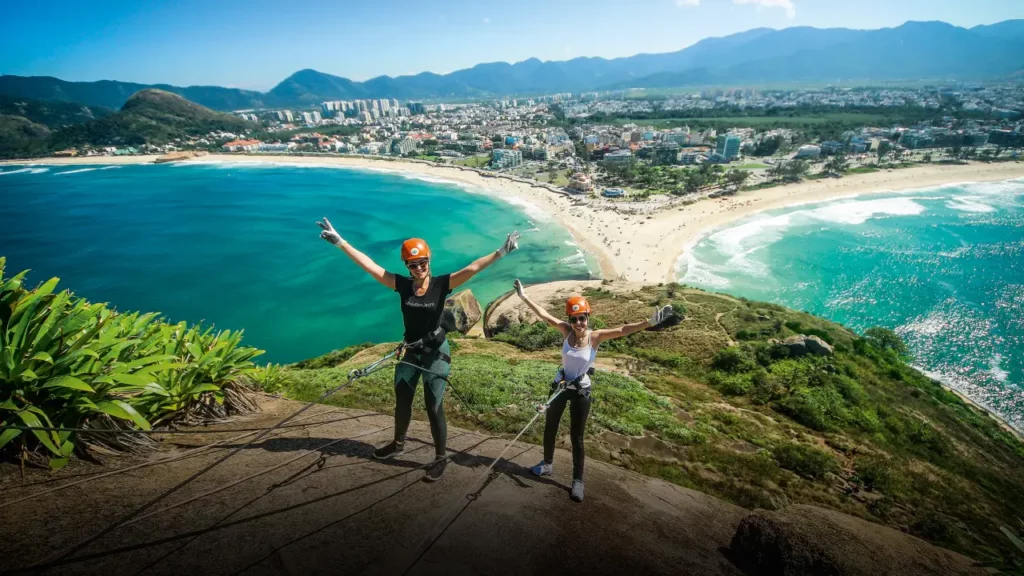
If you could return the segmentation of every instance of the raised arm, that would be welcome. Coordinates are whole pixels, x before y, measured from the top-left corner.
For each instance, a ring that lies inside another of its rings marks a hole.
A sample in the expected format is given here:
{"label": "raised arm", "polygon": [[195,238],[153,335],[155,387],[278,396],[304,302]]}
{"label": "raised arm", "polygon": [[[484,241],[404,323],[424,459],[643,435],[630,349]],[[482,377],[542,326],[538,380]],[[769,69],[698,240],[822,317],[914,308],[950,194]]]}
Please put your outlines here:
{"label": "raised arm", "polygon": [[393,274],[387,272],[369,257],[352,246],[339,235],[325,216],[322,222],[318,221],[317,224],[322,230],[320,237],[339,248],[361,268],[377,281],[391,290],[395,290],[395,278]]}
{"label": "raised arm", "polygon": [[491,253],[476,260],[466,267],[451,275],[449,287],[453,290],[458,287],[467,282],[474,276],[481,271],[487,268],[506,254],[518,248],[518,240],[520,235],[517,231],[508,235],[507,239],[501,248]]}
{"label": "raised arm", "polygon": [[552,315],[546,310],[529,299],[520,280],[515,279],[514,286],[518,295],[536,315],[549,325],[559,330],[565,338],[567,337],[571,328],[567,322],[560,320]]}
{"label": "raised arm", "polygon": [[597,347],[601,342],[620,338],[635,333],[660,324],[671,315],[673,311],[671,306],[665,306],[660,309],[656,308],[651,318],[642,322],[624,325],[617,328],[596,330],[591,333],[592,344]]}

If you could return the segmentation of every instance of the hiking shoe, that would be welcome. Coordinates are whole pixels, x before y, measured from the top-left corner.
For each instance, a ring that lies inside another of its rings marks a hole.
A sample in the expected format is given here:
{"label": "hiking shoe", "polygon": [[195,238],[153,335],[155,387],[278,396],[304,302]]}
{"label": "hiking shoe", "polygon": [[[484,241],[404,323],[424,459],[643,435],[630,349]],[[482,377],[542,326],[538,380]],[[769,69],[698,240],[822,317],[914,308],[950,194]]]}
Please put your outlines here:
{"label": "hiking shoe", "polygon": [[573,501],[578,502],[582,502],[584,498],[584,484],[582,480],[573,480],[572,484],[570,497]]}
{"label": "hiking shoe", "polygon": [[427,472],[423,481],[432,482],[439,480],[443,475],[447,466],[447,458],[444,456],[438,456],[438,458]]}
{"label": "hiking shoe", "polygon": [[393,441],[387,445],[378,449],[373,452],[373,457],[377,459],[388,459],[393,457],[402,456],[404,453],[404,443],[398,443]]}
{"label": "hiking shoe", "polygon": [[535,466],[531,468],[531,472],[538,476],[544,476],[553,474],[553,468],[552,464],[547,463],[543,461]]}

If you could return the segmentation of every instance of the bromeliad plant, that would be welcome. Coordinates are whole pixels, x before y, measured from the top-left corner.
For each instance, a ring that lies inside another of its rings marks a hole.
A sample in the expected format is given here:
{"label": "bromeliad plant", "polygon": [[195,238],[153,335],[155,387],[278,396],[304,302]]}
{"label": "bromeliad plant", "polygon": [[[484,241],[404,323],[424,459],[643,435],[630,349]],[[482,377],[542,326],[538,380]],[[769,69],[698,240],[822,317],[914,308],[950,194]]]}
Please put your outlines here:
{"label": "bromeliad plant", "polygon": [[24,288],[26,272],[4,279],[5,258],[0,257],[0,450],[10,450],[15,439],[20,439],[21,450],[40,445],[50,453],[50,467],[61,468],[75,449],[75,433],[37,430],[23,434],[21,430],[3,429],[4,424],[37,427],[81,428],[92,418],[108,418],[147,430],[155,423],[167,421],[209,392],[218,403],[223,401],[222,386],[254,370],[251,359],[263,352],[254,348],[240,346],[241,333],[167,324],[155,314],[120,314],[101,304],[89,303],[66,290],[54,293],[59,279],[53,278],[33,289]]}

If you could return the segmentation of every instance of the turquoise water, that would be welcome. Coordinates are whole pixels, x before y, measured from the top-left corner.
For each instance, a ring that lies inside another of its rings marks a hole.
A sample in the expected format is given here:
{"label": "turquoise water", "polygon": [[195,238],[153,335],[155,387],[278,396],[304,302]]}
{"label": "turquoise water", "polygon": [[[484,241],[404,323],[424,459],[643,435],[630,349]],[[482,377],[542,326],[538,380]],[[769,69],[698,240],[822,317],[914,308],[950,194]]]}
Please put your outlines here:
{"label": "turquoise water", "polygon": [[402,329],[397,295],[373,281],[341,252],[320,239],[315,221],[326,215],[345,238],[390,271],[404,272],[399,256],[400,242],[411,235],[425,238],[434,250],[434,273],[451,272],[498,248],[512,229],[523,233],[520,248],[466,284],[483,304],[511,288],[516,276],[527,282],[587,278],[599,268],[572,243],[570,235],[525,202],[496,200],[452,184],[375,171],[253,163],[249,164],[82,166],[0,166],[0,255],[8,257],[8,274],[31,268],[30,283],[60,276],[62,286],[92,300],[108,302],[119,310],[159,311],[172,321],[207,322],[226,329],[246,329],[245,342],[267,350],[264,361],[292,362],[354,343],[401,339]]}
{"label": "turquoise water", "polygon": [[699,242],[679,266],[682,283],[801,309],[847,325],[857,331],[876,325],[893,328],[906,340],[919,367],[996,412],[1017,428],[1024,430],[1024,178],[1005,182],[959,184],[933,189],[849,199],[764,213],[714,232]]}

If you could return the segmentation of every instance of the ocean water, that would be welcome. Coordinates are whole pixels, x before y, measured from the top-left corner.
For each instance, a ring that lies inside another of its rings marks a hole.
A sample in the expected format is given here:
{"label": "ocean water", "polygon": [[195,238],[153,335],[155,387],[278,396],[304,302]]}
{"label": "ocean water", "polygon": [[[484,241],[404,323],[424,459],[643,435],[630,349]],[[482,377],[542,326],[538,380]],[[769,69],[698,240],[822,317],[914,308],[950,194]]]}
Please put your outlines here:
{"label": "ocean water", "polygon": [[406,273],[399,258],[399,244],[408,237],[424,237],[432,248],[434,273],[453,272],[499,247],[511,230],[521,231],[520,248],[467,283],[483,305],[510,288],[516,276],[526,283],[593,277],[600,272],[596,262],[578,249],[567,232],[535,207],[520,199],[497,200],[449,182],[403,176],[392,172],[263,163],[93,166],[0,166],[0,255],[7,257],[7,274],[31,268],[30,284],[57,276],[62,286],[92,300],[106,302],[120,310],[159,311],[172,321],[206,322],[220,328],[246,330],[245,343],[267,350],[261,361],[292,362],[355,343],[401,339],[402,327],[397,295],[375,282],[338,250],[320,239],[315,221],[326,215],[345,239],[390,271]]}
{"label": "ocean water", "polygon": [[678,263],[681,283],[783,305],[826,317],[858,331],[877,325],[894,329],[908,342],[917,366],[1000,415],[1017,429],[1024,430],[1024,178],[1005,182],[956,184],[932,189],[860,197],[763,213],[707,235]]}

